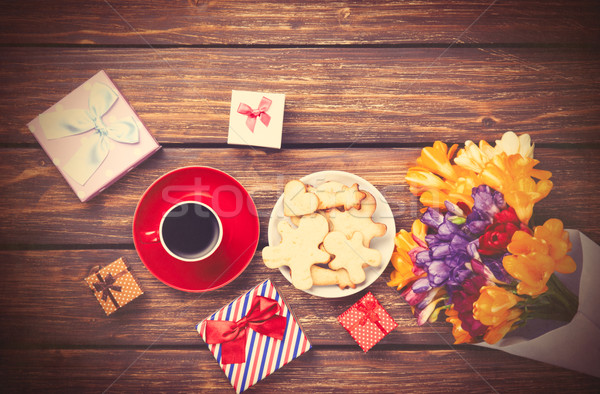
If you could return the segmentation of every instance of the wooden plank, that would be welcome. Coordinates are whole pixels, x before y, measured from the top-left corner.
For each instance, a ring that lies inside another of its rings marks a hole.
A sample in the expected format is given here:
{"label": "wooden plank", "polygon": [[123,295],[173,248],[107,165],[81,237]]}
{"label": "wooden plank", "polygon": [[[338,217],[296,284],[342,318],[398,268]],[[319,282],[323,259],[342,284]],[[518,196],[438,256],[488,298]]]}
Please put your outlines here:
{"label": "wooden plank", "polygon": [[404,144],[429,143],[435,139],[460,142],[480,136],[493,138],[508,130],[530,133],[538,143],[569,143],[598,144],[600,118],[600,54],[586,49],[444,48],[298,48],[291,49],[221,48],[150,49],[110,48],[85,50],[69,48],[3,48],[0,66],[0,113],[4,114],[0,127],[0,135],[4,144],[37,143],[25,125],[102,68],[111,76],[154,136],[162,143],[196,143],[225,144],[227,140],[231,89],[286,93],[283,141],[284,147],[294,144],[334,144],[345,146],[360,144]]}
{"label": "wooden plank", "polygon": [[[136,346],[151,344],[158,346],[193,345],[203,344],[194,326],[215,311],[266,279],[271,279],[291,307],[313,345],[355,345],[354,341],[337,321],[337,317],[359,299],[366,291],[342,299],[327,299],[311,296],[295,288],[276,270],[269,269],[263,264],[260,250],[242,275],[226,286],[208,293],[186,293],[169,287],[158,280],[146,269],[134,250],[101,250],[0,251],[0,272],[4,285],[0,289],[0,347],[17,348],[27,347]],[[400,326],[382,340],[381,345],[445,345],[453,342],[450,325],[443,322],[418,327],[407,304],[396,290],[387,286],[392,268],[391,264],[381,277],[369,288]],[[122,256],[126,257],[145,294],[111,315],[107,317],[84,280],[91,268],[97,265],[106,265]]]}
{"label": "wooden plank", "polygon": [[62,1],[58,4],[40,0],[5,3],[0,4],[0,43],[21,44],[63,44],[194,45],[332,45],[438,43],[447,44],[457,42],[480,43],[598,43],[598,8],[594,0],[556,1],[464,1],[433,0],[414,2],[399,1],[365,2],[357,0],[340,2],[302,1],[254,1],[250,2],[189,0],[144,2],[140,0],[88,0],[84,8],[75,0]]}
{"label": "wooden plank", "polygon": [[[492,350],[476,350],[461,346],[456,349],[403,351],[399,350],[372,350],[365,354],[359,349],[313,349],[259,382],[247,392],[271,393],[304,391],[309,392],[332,392],[342,390],[346,392],[435,392],[444,391],[481,393],[514,391],[516,381],[520,390],[534,393],[555,392],[577,393],[597,391],[600,379]],[[232,390],[230,384],[210,353],[205,348],[173,349],[105,349],[11,350],[3,351],[0,357],[2,366],[3,388],[8,391],[97,392],[219,392]]]}
{"label": "wooden plank", "polygon": [[[261,227],[261,244],[266,244],[268,218],[287,181],[318,171],[339,170],[355,173],[375,185],[385,196],[391,206],[398,228],[408,228],[418,215],[419,206],[416,197],[409,193],[404,177],[408,168],[414,164],[421,150],[413,148],[322,149],[263,150],[248,148],[213,149],[193,148],[187,149],[167,148],[163,149],[98,196],[86,203],[81,203],[40,148],[3,149],[0,164],[0,245],[5,247],[16,244],[21,246],[54,244],[59,245],[131,245],[132,220],[137,203],[148,186],[160,176],[176,168],[192,165],[200,165],[218,168],[234,176],[248,191],[254,200],[258,210]],[[600,168],[598,149],[588,148],[566,149],[536,148],[536,158],[542,162],[536,167],[553,172],[554,188],[548,197],[536,205],[534,223],[541,223],[551,217],[561,218],[567,228],[576,228],[587,234],[596,242],[600,242],[600,225],[596,215],[600,210],[600,202],[596,197],[600,191],[600,181],[597,168]]]}

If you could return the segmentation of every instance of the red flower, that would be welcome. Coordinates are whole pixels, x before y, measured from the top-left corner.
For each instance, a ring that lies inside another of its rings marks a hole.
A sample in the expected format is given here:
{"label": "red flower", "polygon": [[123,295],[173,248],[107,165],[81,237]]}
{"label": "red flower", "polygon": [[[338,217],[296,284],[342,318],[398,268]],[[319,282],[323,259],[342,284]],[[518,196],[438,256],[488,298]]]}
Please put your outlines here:
{"label": "red flower", "polygon": [[508,245],[511,241],[513,234],[517,231],[523,231],[532,234],[532,231],[520,221],[515,211],[512,207],[510,207],[497,213],[494,217],[494,222],[486,228],[486,232],[479,238],[479,252],[484,255],[492,255],[505,253]]}

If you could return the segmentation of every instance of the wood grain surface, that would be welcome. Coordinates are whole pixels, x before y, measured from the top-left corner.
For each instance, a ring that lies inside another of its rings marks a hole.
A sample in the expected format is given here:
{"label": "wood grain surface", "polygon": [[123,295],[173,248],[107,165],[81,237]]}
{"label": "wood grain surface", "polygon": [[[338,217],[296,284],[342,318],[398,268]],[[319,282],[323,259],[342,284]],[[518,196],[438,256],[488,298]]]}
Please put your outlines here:
{"label": "wood grain surface", "polygon": [[[374,349],[358,358],[355,349],[347,347],[321,348],[317,346],[251,388],[249,392],[279,393],[300,390],[329,393],[343,391],[358,392],[357,387],[378,392],[463,392],[478,393],[527,391],[532,392],[595,392],[598,383],[585,376],[537,362],[495,351],[461,347],[435,350]],[[190,346],[186,349],[155,348],[145,349],[46,349],[36,350],[24,349],[3,351],[0,356],[6,365],[0,373],[12,377],[3,388],[33,391],[101,392],[107,389],[111,392],[233,392],[223,372],[218,368],[212,355],[203,348]],[[33,365],[23,360],[37,360]],[[113,362],[107,363],[107,352]]]}
{"label": "wood grain surface", "polygon": [[286,102],[283,147],[301,144],[335,144],[347,147],[368,144],[425,144],[437,138],[447,142],[463,142],[468,139],[487,138],[493,140],[509,129],[529,133],[537,143],[568,143],[599,144],[598,125],[600,121],[600,54],[586,49],[546,48],[533,51],[528,48],[275,48],[198,49],[105,48],[99,49],[45,48],[4,48],[0,75],[0,110],[7,118],[0,126],[3,143],[36,143],[26,124],[101,69],[108,73],[155,137],[162,143],[224,144],[227,140],[229,109],[232,89],[286,93]]}
{"label": "wood grain surface", "polygon": [[[287,1],[117,0],[59,1],[26,0],[0,3],[0,378],[4,392],[233,392],[229,383],[196,331],[194,324],[269,277],[289,303],[314,348],[253,387],[248,392],[540,392],[598,392],[599,378],[473,345],[454,345],[450,326],[442,321],[418,327],[409,306],[396,290],[387,286],[392,265],[369,288],[400,325],[365,354],[335,319],[367,291],[344,298],[322,299],[297,290],[277,271],[263,265],[261,249],[267,245],[268,218],[287,181],[321,170],[344,170],[363,177],[380,190],[390,204],[397,229],[409,227],[421,208],[403,179],[423,148],[437,140],[449,143],[499,139],[506,130],[530,134],[536,144],[537,168],[553,172],[554,190],[534,208],[533,225],[555,216],[600,244],[600,8],[594,0],[554,1]],[[229,285],[208,293],[188,293],[171,288],[152,276],[138,256],[132,240],[133,213],[144,191],[162,174],[184,166],[215,166],[235,177],[250,192],[258,211],[261,233],[257,252],[246,270]],[[163,148],[92,200],[81,204],[28,129],[26,124],[101,69],[107,72]],[[282,150],[227,145],[230,100],[232,89],[286,93]],[[107,318],[83,279],[94,266],[107,264],[125,255],[145,294]]]}
{"label": "wood grain surface", "polygon": [[592,44],[597,42],[600,31],[597,24],[598,4],[594,0],[546,1],[539,0],[523,2],[518,0],[502,1],[487,0],[481,1],[432,0],[418,1],[383,1],[365,2],[360,0],[324,2],[319,0],[281,1],[186,0],[156,1],[128,0],[87,0],[83,8],[78,0],[64,0],[58,3],[41,0],[26,0],[17,2],[2,2],[0,6],[3,22],[0,26],[0,43],[27,44],[139,45],[145,47],[149,45],[308,45],[437,44],[459,43],[480,44],[499,43],[506,44],[523,43],[532,44],[547,43]]}
{"label": "wood grain surface", "polygon": [[[91,245],[95,244],[130,245],[133,215],[137,204],[145,190],[162,174],[178,168],[188,166],[216,167],[235,177],[248,191],[257,206],[261,228],[261,244],[266,244],[268,218],[287,181],[322,170],[338,170],[353,173],[366,179],[381,191],[390,205],[398,228],[408,228],[419,214],[418,199],[409,192],[404,177],[408,168],[414,165],[421,150],[414,148],[360,148],[267,150],[254,148],[164,148],[101,194],[87,203],[81,203],[41,148],[13,148],[0,165],[0,245],[26,247],[30,245]],[[578,228],[600,243],[600,225],[594,212],[600,211],[600,200],[585,197],[600,193],[600,159],[595,148],[540,148],[535,151],[537,159],[541,161],[536,168],[553,171],[554,188],[548,197],[536,205],[533,223],[541,223],[552,217],[561,218],[567,228]],[[569,214],[565,216],[564,205],[569,206]]]}

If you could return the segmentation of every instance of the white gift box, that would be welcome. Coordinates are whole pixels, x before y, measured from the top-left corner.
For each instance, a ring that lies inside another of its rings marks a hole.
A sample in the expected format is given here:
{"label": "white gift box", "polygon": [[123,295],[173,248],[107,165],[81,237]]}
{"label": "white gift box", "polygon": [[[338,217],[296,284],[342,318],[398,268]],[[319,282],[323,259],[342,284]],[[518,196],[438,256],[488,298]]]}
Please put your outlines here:
{"label": "white gift box", "polygon": [[29,129],[81,201],[87,201],[102,191],[158,150],[160,146],[148,131],[132,108],[105,72],[100,71],[28,124]]}
{"label": "white gift box", "polygon": [[228,144],[257,146],[280,149],[281,147],[285,98],[284,94],[254,92],[233,90],[232,93],[228,139]]}

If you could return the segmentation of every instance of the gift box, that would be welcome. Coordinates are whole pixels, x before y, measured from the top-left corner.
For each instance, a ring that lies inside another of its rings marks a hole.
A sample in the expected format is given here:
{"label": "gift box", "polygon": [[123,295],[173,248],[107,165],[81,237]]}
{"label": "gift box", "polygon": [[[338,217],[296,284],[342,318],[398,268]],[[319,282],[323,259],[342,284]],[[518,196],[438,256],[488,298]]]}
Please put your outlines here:
{"label": "gift box", "polygon": [[28,124],[29,129],[76,194],[82,202],[89,200],[125,174],[160,148],[128,103],[104,71],[100,71],[61,100]]}
{"label": "gift box", "polygon": [[131,269],[127,266],[125,258],[122,257],[117,260],[104,267],[95,267],[92,272],[85,280],[105,312],[107,316],[124,306],[143,293],[138,283],[132,274]]}
{"label": "gift box", "polygon": [[239,393],[245,390],[310,349],[311,344],[286,303],[270,280],[266,280],[219,310],[198,324],[196,328],[235,390]]}
{"label": "gift box", "polygon": [[279,149],[281,146],[285,99],[285,94],[266,93],[233,90],[232,93],[228,139],[228,144],[246,145],[266,147]]}
{"label": "gift box", "polygon": [[398,325],[381,305],[371,292],[369,292],[347,310],[338,317],[339,322],[350,334],[366,353],[369,350]]}
{"label": "gift box", "polygon": [[527,325],[508,334],[495,344],[479,343],[475,345],[500,350],[515,355],[532,359],[585,373],[600,378],[600,305],[598,301],[600,297],[600,288],[596,282],[600,275],[600,246],[578,230],[566,230],[569,234],[569,238],[572,244],[572,249],[568,254],[573,258],[577,266],[577,270],[571,274],[554,273],[573,294],[578,295],[579,301],[577,312],[570,322],[534,319],[528,321]]}

